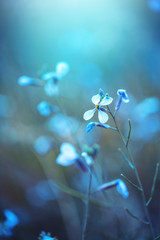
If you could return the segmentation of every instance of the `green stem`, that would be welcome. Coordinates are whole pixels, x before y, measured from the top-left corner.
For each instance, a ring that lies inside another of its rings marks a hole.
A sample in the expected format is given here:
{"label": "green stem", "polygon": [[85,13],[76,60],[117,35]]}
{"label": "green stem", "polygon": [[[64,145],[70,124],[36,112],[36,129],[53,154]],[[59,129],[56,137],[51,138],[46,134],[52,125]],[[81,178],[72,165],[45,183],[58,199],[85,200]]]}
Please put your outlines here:
{"label": "green stem", "polygon": [[89,181],[87,193],[87,200],[85,214],[84,224],[82,234],[82,240],[85,240],[86,233],[88,220],[89,214],[89,201],[91,190],[92,177],[92,173],[93,172],[89,171]]}
{"label": "green stem", "polygon": [[108,106],[107,107],[114,122],[121,139],[125,147],[131,162],[132,163],[134,167],[133,169],[135,173],[140,189],[142,190],[141,193],[142,198],[145,212],[147,220],[149,224],[150,231],[152,238],[153,239],[154,239],[154,235],[153,228],[149,213],[148,209],[146,205],[146,199],[142,183],[140,179],[138,171],[135,164],[134,158],[133,158],[131,153],[128,147],[128,145],[126,145],[126,142],[122,133],[117,124],[115,117],[110,110]]}

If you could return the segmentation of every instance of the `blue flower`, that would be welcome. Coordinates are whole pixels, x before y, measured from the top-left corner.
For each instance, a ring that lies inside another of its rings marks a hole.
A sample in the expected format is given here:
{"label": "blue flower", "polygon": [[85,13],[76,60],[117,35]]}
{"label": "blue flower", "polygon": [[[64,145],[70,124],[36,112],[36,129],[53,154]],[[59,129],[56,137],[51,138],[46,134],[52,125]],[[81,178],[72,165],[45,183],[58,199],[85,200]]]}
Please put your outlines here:
{"label": "blue flower", "polygon": [[93,96],[91,100],[95,104],[95,108],[91,110],[86,111],[83,116],[84,120],[90,120],[93,116],[97,109],[98,111],[98,118],[101,123],[103,123],[107,122],[109,118],[107,114],[105,109],[101,106],[105,106],[111,104],[113,100],[114,99],[106,95],[104,96],[106,97],[101,97],[103,96],[103,92],[101,91],[104,91],[100,89],[100,93],[96,95]]}
{"label": "blue flower", "polygon": [[18,218],[12,211],[8,210],[4,210],[4,214],[6,218],[6,221],[4,223],[6,227],[7,225],[7,227],[12,229],[14,227],[19,223],[19,219]]}
{"label": "blue flower", "polygon": [[40,234],[40,235],[38,239],[41,240],[57,240],[56,237],[52,238],[50,233],[45,233],[43,230]]}
{"label": "blue flower", "polygon": [[41,155],[45,155],[46,154],[51,150],[52,146],[52,141],[50,137],[46,136],[42,136],[38,138],[37,138],[35,142],[34,143],[34,148],[37,153]]}
{"label": "blue flower", "polygon": [[37,109],[40,113],[40,114],[44,116],[48,116],[52,113],[50,112],[57,112],[58,111],[58,107],[54,106],[53,105],[48,103],[44,101],[43,101],[39,103],[37,107]]}
{"label": "blue flower", "polygon": [[87,125],[86,130],[87,134],[89,132],[96,126],[101,127],[107,129],[111,128],[114,129],[112,127],[107,124],[104,124],[96,122],[91,122]]}
{"label": "blue flower", "polygon": [[69,71],[69,69],[70,69],[68,64],[65,62],[58,62],[56,65],[56,75],[58,79],[60,79],[64,77]]}
{"label": "blue flower", "polygon": [[121,97],[123,102],[126,103],[130,102],[129,101],[128,94],[127,96],[126,90],[122,89],[120,89],[117,91],[117,95]]}
{"label": "blue flower", "polygon": [[129,193],[125,184],[121,179],[116,179],[116,180],[106,183],[98,187],[97,191],[105,190],[109,189],[113,187],[116,187],[118,192],[125,198],[128,198],[129,194]]}
{"label": "blue flower", "polygon": [[0,236],[11,236],[12,234],[12,229],[19,223],[19,219],[18,218],[12,211],[8,210],[4,210],[4,214],[6,218],[6,220],[4,222],[0,223]]}
{"label": "blue flower", "polygon": [[128,94],[127,96],[126,90],[122,89],[119,89],[117,92],[117,94],[119,97],[118,101],[116,105],[115,109],[117,112],[120,108],[122,101],[125,103],[128,103],[129,101]]}
{"label": "blue flower", "polygon": [[19,85],[24,86],[30,85],[37,86],[43,86],[43,83],[40,79],[28,77],[29,76],[21,76],[20,78],[19,76],[18,83]]}
{"label": "blue flower", "polygon": [[69,143],[63,143],[60,148],[60,152],[61,152],[58,156],[56,160],[56,163],[63,166],[69,166],[75,164],[84,172],[87,172],[88,170],[88,168],[86,164],[81,158],[80,156],[76,151],[73,145]]}
{"label": "blue flower", "polygon": [[47,72],[42,75],[42,79],[46,81],[51,79],[58,80],[62,79],[69,71],[69,69],[70,69],[68,64],[65,62],[59,62],[56,64],[55,71],[49,72]]}
{"label": "blue flower", "polygon": [[69,143],[63,143],[60,148],[60,152],[61,152],[58,156],[56,160],[56,163],[63,166],[69,166],[75,163],[76,163],[77,158],[79,158],[79,154],[76,151],[73,145]]}
{"label": "blue flower", "polygon": [[46,94],[46,95],[51,96],[58,95],[59,93],[59,91],[57,81],[56,81],[53,79],[49,79],[45,85],[44,90]]}

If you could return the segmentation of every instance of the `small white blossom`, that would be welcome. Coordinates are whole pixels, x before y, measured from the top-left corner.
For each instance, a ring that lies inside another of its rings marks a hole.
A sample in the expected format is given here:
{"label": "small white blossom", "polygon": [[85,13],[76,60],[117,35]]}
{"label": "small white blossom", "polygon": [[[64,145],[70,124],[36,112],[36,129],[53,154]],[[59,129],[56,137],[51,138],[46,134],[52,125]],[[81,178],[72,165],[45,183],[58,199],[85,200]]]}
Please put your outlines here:
{"label": "small white blossom", "polygon": [[105,106],[111,104],[113,100],[114,99],[110,97],[105,95],[104,97],[101,97],[100,94],[96,94],[98,95],[94,95],[91,100],[95,104],[95,108],[90,110],[86,111],[83,116],[84,120],[90,120],[93,116],[97,109],[98,111],[98,118],[101,123],[105,123],[107,122],[109,118],[108,115],[105,110],[102,106]]}

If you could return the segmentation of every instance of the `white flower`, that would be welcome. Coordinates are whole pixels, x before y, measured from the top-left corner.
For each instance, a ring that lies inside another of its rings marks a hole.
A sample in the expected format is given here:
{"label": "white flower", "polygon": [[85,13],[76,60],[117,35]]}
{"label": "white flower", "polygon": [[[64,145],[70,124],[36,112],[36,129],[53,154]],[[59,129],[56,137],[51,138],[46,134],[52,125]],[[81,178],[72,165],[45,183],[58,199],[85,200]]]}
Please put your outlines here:
{"label": "white flower", "polygon": [[97,109],[98,111],[98,118],[101,123],[105,123],[107,122],[109,118],[106,112],[105,113],[105,109],[101,106],[105,106],[111,104],[113,100],[114,99],[108,96],[103,97],[103,98],[98,94],[96,95],[94,95],[91,100],[95,104],[95,108],[90,110],[86,111],[83,116],[84,120],[90,120],[93,116]]}
{"label": "white flower", "polygon": [[76,151],[73,145],[69,143],[63,143],[60,148],[60,152],[61,152],[58,156],[56,160],[56,163],[63,166],[68,166],[74,164],[79,156]]}

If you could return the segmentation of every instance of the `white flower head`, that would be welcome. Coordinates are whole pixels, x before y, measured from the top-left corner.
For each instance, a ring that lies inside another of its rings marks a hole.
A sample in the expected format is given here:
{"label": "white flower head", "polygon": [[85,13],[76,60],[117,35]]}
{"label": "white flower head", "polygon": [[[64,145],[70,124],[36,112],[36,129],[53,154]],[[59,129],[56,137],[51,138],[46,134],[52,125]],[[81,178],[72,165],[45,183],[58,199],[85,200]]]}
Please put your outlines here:
{"label": "white flower head", "polygon": [[107,95],[103,96],[103,97],[99,94],[95,95],[91,99],[94,104],[95,104],[95,108],[90,110],[86,111],[83,116],[84,120],[90,120],[93,116],[97,109],[98,111],[98,116],[99,122],[104,123],[106,123],[107,122],[109,118],[108,115],[105,110],[102,106],[105,106],[111,104],[113,100],[113,98],[112,98]]}
{"label": "white flower head", "polygon": [[69,143],[63,143],[60,148],[60,152],[61,152],[58,156],[56,160],[56,163],[63,166],[69,166],[75,163],[77,159],[78,157],[79,159],[79,156],[75,149],[73,145]]}

